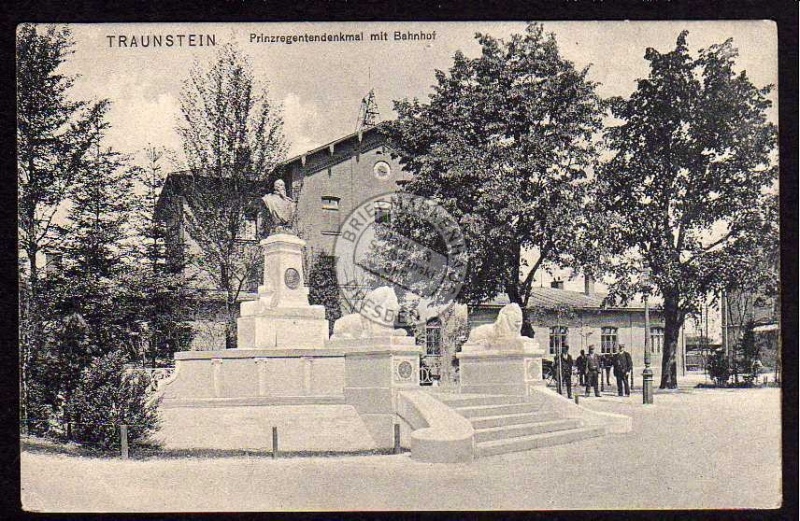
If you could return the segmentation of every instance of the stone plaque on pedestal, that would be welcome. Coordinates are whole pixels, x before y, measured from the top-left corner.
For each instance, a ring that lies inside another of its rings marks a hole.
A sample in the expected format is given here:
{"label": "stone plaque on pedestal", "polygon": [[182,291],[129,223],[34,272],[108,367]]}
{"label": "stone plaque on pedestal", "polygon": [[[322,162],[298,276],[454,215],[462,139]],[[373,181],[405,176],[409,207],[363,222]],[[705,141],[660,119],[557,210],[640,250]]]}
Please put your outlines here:
{"label": "stone plaque on pedestal", "polygon": [[264,259],[264,284],[258,288],[258,300],[241,304],[241,315],[237,322],[239,349],[296,349],[301,348],[320,349],[328,338],[328,324],[323,306],[308,304],[308,289],[303,282],[302,249],[306,242],[293,234],[279,233],[261,241]]}
{"label": "stone plaque on pedestal", "polygon": [[397,392],[406,389],[413,389],[419,387],[419,363],[422,347],[415,344],[414,337],[395,336],[387,335],[382,337],[333,339],[326,343],[327,348],[344,353],[345,363],[345,384],[344,391],[346,403],[354,406],[364,421],[378,447],[387,448],[393,445],[393,426],[396,420],[396,408]]}
{"label": "stone plaque on pedestal", "polygon": [[460,390],[465,393],[520,395],[530,395],[533,388],[544,384],[541,371],[541,360],[544,352],[534,340],[519,335],[522,318],[521,309],[515,304],[509,304],[501,310],[495,323],[480,326],[472,330],[469,338],[457,355],[459,366]]}

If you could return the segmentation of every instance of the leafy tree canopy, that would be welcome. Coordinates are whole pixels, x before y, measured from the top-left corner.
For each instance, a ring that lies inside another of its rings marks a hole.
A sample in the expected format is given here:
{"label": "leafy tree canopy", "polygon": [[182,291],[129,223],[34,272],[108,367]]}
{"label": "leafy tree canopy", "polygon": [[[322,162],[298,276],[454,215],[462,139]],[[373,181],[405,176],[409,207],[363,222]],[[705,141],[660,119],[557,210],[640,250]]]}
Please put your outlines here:
{"label": "leafy tree canopy", "polygon": [[[574,243],[576,228],[582,222],[587,171],[597,157],[592,135],[600,129],[603,104],[595,92],[596,85],[587,79],[588,68],[578,69],[560,55],[554,35],[545,33],[541,25],[531,23],[523,34],[516,34],[506,41],[483,34],[475,35],[482,48],[481,56],[471,59],[458,51],[448,72],[436,71],[436,85],[428,103],[405,100],[394,102],[400,118],[388,129],[391,145],[406,169],[414,174],[405,191],[435,199],[458,220],[467,239],[468,275],[459,298],[463,302],[482,302],[505,291],[511,301],[526,305],[537,268],[555,262],[568,254]],[[538,259],[529,266],[524,251],[538,251]]]}
{"label": "leafy tree canopy", "polygon": [[650,76],[639,80],[635,92],[627,99],[613,99],[612,114],[620,123],[607,129],[605,139],[614,156],[598,171],[595,200],[602,217],[597,230],[605,244],[614,246],[604,268],[613,275],[612,298],[629,299],[638,291],[661,294],[664,299],[666,348],[662,386],[674,386],[674,358],[678,331],[687,313],[697,310],[708,294],[721,290],[745,274],[755,248],[776,238],[762,232],[776,223],[774,196],[777,174],[774,158],[776,127],[767,119],[771,86],[755,87],[744,72],[735,72],[736,51],[731,39],[701,50],[696,58],[689,53],[686,30],[679,35],[675,49],[664,54],[648,48],[644,58],[650,62]]}

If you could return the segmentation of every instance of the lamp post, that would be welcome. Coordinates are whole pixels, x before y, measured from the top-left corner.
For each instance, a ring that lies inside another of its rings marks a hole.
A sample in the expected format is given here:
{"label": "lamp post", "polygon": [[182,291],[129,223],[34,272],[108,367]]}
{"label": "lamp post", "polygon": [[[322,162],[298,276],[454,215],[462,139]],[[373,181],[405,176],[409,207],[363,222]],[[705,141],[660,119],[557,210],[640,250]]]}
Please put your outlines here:
{"label": "lamp post", "polygon": [[651,362],[650,349],[650,345],[651,341],[650,336],[650,327],[649,312],[648,297],[646,293],[644,297],[645,317],[645,331],[644,354],[644,369],[642,373],[643,379],[643,404],[653,404],[653,372],[650,367]]}
{"label": "lamp post", "polygon": [[561,310],[557,309],[557,322],[556,331],[557,335],[556,348],[556,360],[555,369],[557,372],[557,389],[559,394],[563,394],[562,389],[562,379],[563,377],[561,361],[562,345],[562,341],[560,321],[560,311]]}

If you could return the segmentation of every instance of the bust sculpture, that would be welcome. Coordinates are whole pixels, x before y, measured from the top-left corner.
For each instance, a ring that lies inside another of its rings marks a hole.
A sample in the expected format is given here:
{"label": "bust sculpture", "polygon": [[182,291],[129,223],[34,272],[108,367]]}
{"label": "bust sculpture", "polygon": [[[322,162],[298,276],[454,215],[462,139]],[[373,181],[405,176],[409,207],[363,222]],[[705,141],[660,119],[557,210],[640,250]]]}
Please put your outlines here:
{"label": "bust sculpture", "polygon": [[272,229],[272,233],[294,233],[293,228],[296,206],[295,201],[286,194],[286,188],[283,180],[279,179],[275,181],[272,193],[266,195],[262,198],[264,213],[265,213],[262,228],[262,236],[266,235],[269,225]]}

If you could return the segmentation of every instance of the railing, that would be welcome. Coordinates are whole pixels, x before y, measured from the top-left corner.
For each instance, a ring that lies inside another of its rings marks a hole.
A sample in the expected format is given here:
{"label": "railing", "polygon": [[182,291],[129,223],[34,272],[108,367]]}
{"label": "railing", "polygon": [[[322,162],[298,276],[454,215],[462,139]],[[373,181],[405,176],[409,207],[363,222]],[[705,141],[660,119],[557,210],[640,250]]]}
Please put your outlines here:
{"label": "railing", "polygon": [[173,367],[154,368],[136,367],[129,367],[125,370],[130,374],[138,372],[147,374],[150,384],[150,390],[154,391],[158,390],[159,382],[168,379],[174,374],[175,368]]}

